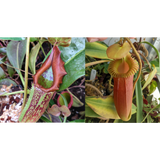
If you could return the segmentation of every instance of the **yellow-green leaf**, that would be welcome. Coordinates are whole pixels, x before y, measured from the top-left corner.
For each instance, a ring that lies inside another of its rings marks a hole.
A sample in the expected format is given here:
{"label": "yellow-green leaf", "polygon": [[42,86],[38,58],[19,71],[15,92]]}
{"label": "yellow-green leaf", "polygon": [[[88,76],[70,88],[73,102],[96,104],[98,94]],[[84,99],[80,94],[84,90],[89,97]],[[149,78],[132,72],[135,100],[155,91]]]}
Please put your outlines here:
{"label": "yellow-green leaf", "polygon": [[85,100],[88,106],[91,107],[92,110],[96,113],[102,117],[106,118],[107,119],[119,119],[119,117],[116,110],[114,103],[114,100],[112,96],[109,96],[105,98],[88,97],[87,96]]}
{"label": "yellow-green leaf", "polygon": [[85,54],[91,57],[93,57],[103,59],[109,59],[107,56],[106,52],[107,48],[108,47],[98,42],[87,42],[86,45],[85,50]]}
{"label": "yellow-green leaf", "polygon": [[157,71],[157,69],[155,67],[154,70],[151,72],[150,73],[142,89],[142,90],[147,86],[149,85],[147,84],[150,84]]}
{"label": "yellow-green leaf", "polygon": [[[87,117],[93,117],[95,116],[96,118],[105,119],[120,119],[118,115],[115,107],[114,102],[113,96],[109,96],[104,98],[98,97],[100,98],[94,97],[86,97],[86,99],[85,100],[87,105],[85,107],[85,114],[90,115]],[[132,114],[136,113],[136,107],[132,102]],[[88,113],[91,112],[87,107],[89,106],[94,112],[92,113]],[[99,114],[99,118],[98,116]]]}
{"label": "yellow-green leaf", "polygon": [[99,117],[101,116],[96,113],[86,104],[85,107],[85,117],[99,118],[101,118]]}

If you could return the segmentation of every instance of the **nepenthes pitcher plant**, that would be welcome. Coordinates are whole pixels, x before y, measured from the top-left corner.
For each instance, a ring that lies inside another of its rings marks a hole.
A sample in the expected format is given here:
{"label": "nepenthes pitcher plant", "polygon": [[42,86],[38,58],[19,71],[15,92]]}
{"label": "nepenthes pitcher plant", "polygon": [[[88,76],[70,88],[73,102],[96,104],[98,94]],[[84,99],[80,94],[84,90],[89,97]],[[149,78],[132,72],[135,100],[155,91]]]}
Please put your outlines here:
{"label": "nepenthes pitcher plant", "polygon": [[[65,70],[64,65],[64,63],[61,58],[61,53],[58,47],[58,46],[62,46],[65,47],[69,46],[71,42],[71,38],[67,38],[69,37],[65,38],[48,38],[49,41],[54,45],[51,53],[43,64],[33,77],[33,83],[32,88],[31,88],[29,97],[23,109],[19,118],[19,121],[22,122],[37,122],[42,115],[46,109],[52,96],[53,96],[54,92],[58,90],[63,78],[67,73]],[[53,79],[53,85],[49,88],[42,87],[38,82],[39,77],[49,68],[52,67],[54,81]]]}

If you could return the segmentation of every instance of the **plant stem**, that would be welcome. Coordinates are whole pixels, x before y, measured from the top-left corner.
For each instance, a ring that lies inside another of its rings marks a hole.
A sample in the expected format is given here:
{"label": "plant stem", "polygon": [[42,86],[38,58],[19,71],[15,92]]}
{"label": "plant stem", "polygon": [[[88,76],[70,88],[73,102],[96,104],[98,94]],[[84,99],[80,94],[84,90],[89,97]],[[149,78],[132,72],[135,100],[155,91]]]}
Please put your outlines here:
{"label": "plant stem", "polygon": [[67,117],[64,117],[64,119],[63,123],[66,123]]}
{"label": "plant stem", "polygon": [[142,121],[141,123],[143,123],[150,113],[155,109],[159,107],[160,107],[160,105],[157,105],[157,106],[153,108],[150,110]]}
{"label": "plant stem", "polygon": [[[8,64],[3,63],[5,62],[0,61],[2,63],[5,65],[18,70],[24,72],[25,72],[25,71],[14,67]],[[30,74],[32,76],[34,75],[30,73],[27,74]]]}
{"label": "plant stem", "polygon": [[40,42],[39,37],[38,39],[39,43],[42,51],[45,57],[46,57],[46,55]]}
{"label": "plant stem", "polygon": [[92,62],[85,64],[85,68],[86,67],[93,65],[100,64],[98,63],[110,62],[110,60],[102,60],[98,61]]}
{"label": "plant stem", "polygon": [[59,117],[60,121],[63,122],[60,116]]}
{"label": "plant stem", "polygon": [[[14,95],[15,94],[24,93],[24,90],[20,91],[18,91],[9,93],[5,93],[0,95],[1,96]],[[27,90],[27,94],[31,93],[30,92],[30,90]]]}
{"label": "plant stem", "polygon": [[142,53],[138,52],[145,60],[146,61],[148,65],[150,70],[152,71],[151,66],[148,60],[147,59]]}
{"label": "plant stem", "polygon": [[26,53],[26,57],[25,70],[25,79],[24,94],[24,98],[22,108],[22,111],[26,103],[27,95],[28,81],[28,71],[29,57],[29,53],[30,41],[30,37],[27,37]]}
{"label": "plant stem", "polygon": [[21,72],[18,73],[23,85],[25,88],[25,83]]}

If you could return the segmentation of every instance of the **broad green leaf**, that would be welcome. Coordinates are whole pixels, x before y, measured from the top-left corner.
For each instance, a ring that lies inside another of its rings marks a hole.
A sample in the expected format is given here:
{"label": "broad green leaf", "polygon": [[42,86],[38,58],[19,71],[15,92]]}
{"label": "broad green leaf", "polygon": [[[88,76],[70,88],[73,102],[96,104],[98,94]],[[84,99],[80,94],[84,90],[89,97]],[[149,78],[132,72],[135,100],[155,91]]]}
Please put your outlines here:
{"label": "broad green leaf", "polygon": [[[141,83],[141,79],[139,78],[136,84],[135,91],[136,95],[136,99],[137,111],[136,120],[138,123],[142,122],[143,118],[143,101],[142,92]],[[136,74],[137,76],[137,73]]]}
{"label": "broad green leaf", "polygon": [[0,66],[0,79],[3,79],[5,76],[5,74],[2,68]]}
{"label": "broad green leaf", "polygon": [[9,40],[19,41],[24,40],[26,39],[26,35],[24,34],[0,34],[0,39]]}
{"label": "broad green leaf", "polygon": [[[31,50],[29,57],[29,67],[32,73],[35,74],[36,73],[36,69],[35,64],[36,66],[36,60],[38,53],[40,49],[40,45],[38,42]],[[44,42],[47,40],[40,40],[41,46],[43,43]]]}
{"label": "broad green leaf", "polygon": [[99,115],[104,118],[109,119],[119,119],[119,117],[116,110],[114,103],[114,100],[112,96],[109,96],[105,98],[98,98],[94,97],[90,98],[91,97],[86,97],[86,99],[85,100],[88,106],[91,107],[92,110]]}
{"label": "broad green leaf", "polygon": [[151,72],[150,73],[142,89],[143,90],[146,86],[150,84],[157,71],[157,69],[155,67],[154,70]]}
{"label": "broad green leaf", "polygon": [[68,123],[85,123],[84,119],[78,119],[76,120],[71,121]]}
{"label": "broad green leaf", "polygon": [[108,47],[102,44],[97,42],[87,42],[86,45],[85,50],[85,54],[91,57],[93,57],[103,59],[109,59],[107,56],[106,52],[107,48]]}
{"label": "broad green leaf", "polygon": [[85,48],[88,49],[102,50],[106,51],[108,47],[106,45],[102,44],[99,42],[86,42]]}
{"label": "broad green leaf", "polygon": [[78,52],[74,57],[65,63],[65,69],[67,73],[67,75],[65,75],[63,79],[63,83],[60,86],[59,91],[61,91],[67,88],[68,87],[79,78],[85,75],[85,50],[81,50],[83,51]]}
{"label": "broad green leaf", "polygon": [[[13,76],[15,72],[16,71],[12,68],[8,66],[7,66],[7,70],[10,76],[10,77],[14,77]],[[11,64],[7,62],[8,65],[9,65]]]}
{"label": "broad green leaf", "polygon": [[[65,66],[64,66],[67,73],[68,74],[63,77],[63,82],[60,86],[59,91],[61,91],[67,88],[68,87],[79,78],[85,75],[85,52],[84,47],[85,49],[85,43],[84,38],[72,38],[72,41],[69,47],[59,47],[59,48],[61,52],[61,57],[65,63]],[[49,69],[42,74],[43,75],[39,77],[39,81],[38,81],[43,87],[48,88],[52,86],[53,82],[53,74],[51,66]],[[46,86],[43,85],[46,84]],[[47,55],[46,58],[48,55],[47,53]],[[45,76],[48,75],[50,76]]]}
{"label": "broad green leaf", "polygon": [[[9,44],[7,46],[7,56],[10,62],[13,66],[14,67],[20,69],[21,69],[25,54],[26,50],[26,40],[24,40],[19,42],[17,41],[13,41],[9,42]],[[21,72],[19,70],[15,69],[17,72],[17,73]]]}
{"label": "broad green leaf", "polygon": [[65,47],[59,46],[59,48],[61,52],[61,56],[62,60],[66,63],[77,55],[77,53],[79,53],[83,50],[85,49],[85,38],[72,38],[71,43],[69,47]]}
{"label": "broad green leaf", "polygon": [[[86,99],[85,100],[87,105],[85,107],[85,115],[88,117],[93,117],[103,119],[119,119],[119,117],[116,110],[114,103],[114,101],[113,96],[109,96],[105,98],[90,97],[86,97]],[[132,114],[136,113],[136,107],[132,102]],[[92,109],[89,109],[90,108]]]}

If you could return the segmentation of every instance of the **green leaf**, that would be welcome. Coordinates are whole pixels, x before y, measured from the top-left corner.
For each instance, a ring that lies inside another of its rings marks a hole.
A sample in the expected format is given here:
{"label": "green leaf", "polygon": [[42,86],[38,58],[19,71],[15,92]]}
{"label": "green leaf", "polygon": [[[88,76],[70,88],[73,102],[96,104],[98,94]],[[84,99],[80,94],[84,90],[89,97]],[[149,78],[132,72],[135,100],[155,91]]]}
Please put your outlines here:
{"label": "green leaf", "polygon": [[160,75],[160,67],[155,67],[157,70],[157,74]]}
{"label": "green leaf", "polygon": [[[14,67],[20,69],[21,69],[25,54],[26,50],[26,40],[22,41],[19,41],[21,42],[15,41],[8,42],[10,43],[7,45],[7,56],[10,62],[13,66]],[[17,72],[17,73],[21,72],[19,70],[15,69]]]}
{"label": "green leaf", "polygon": [[106,53],[107,48],[108,47],[102,44],[97,42],[88,42],[86,43],[85,54],[91,57],[93,57],[103,59],[109,59]]}
{"label": "green leaf", "polygon": [[19,41],[24,40],[26,39],[26,35],[24,34],[0,34],[0,39],[9,40]]}
{"label": "green leaf", "polygon": [[61,52],[61,57],[64,62],[67,63],[73,58],[78,54],[76,53],[79,53],[83,50],[85,49],[85,38],[72,38],[71,43],[69,47],[65,47],[59,46],[59,48]]}
{"label": "green leaf", "polygon": [[88,106],[91,107],[92,110],[96,113],[102,117],[106,119],[119,119],[119,117],[116,110],[114,103],[114,100],[112,96],[109,96],[105,98],[88,97],[87,96],[85,100]]}
{"label": "green leaf", "polygon": [[56,104],[51,98],[49,104],[51,106],[55,104]]}
{"label": "green leaf", "polygon": [[68,121],[68,126],[84,126],[85,124],[85,123],[84,119],[77,119],[73,121]]}
{"label": "green leaf", "polygon": [[146,86],[150,84],[157,71],[157,69],[155,67],[154,70],[150,72],[148,77],[142,89],[143,90]]}
{"label": "green leaf", "polygon": [[99,117],[101,116],[96,113],[86,104],[85,107],[85,117],[90,117],[97,118],[101,118]]}
{"label": "green leaf", "polygon": [[[36,69],[35,64],[36,66],[36,60],[38,53],[40,49],[40,45],[38,42],[31,50],[29,58],[29,67],[32,73],[35,74],[36,73]],[[41,46],[43,43],[44,42],[47,40],[40,40]]]}
{"label": "green leaf", "polygon": [[53,123],[51,122],[53,121],[51,121],[43,115],[42,115],[40,119],[44,121],[45,122]]}
{"label": "green leaf", "polygon": [[150,60],[150,64],[153,66],[154,65],[157,67],[159,67],[159,61],[157,57],[156,59],[155,59],[151,61]]}
{"label": "green leaf", "polygon": [[[118,115],[115,107],[114,102],[113,96],[109,96],[104,98],[90,97],[86,97],[85,102],[86,100],[86,104],[95,112],[93,112],[87,108],[87,105],[85,108],[86,112],[85,112],[88,117],[90,117],[95,116],[96,118],[105,119],[120,119]],[[136,113],[136,107],[132,102],[132,114]],[[98,116],[99,114],[99,118]]]}
{"label": "green leaf", "polygon": [[29,97],[26,104],[25,105],[25,106],[22,111],[20,116],[19,117],[19,121],[21,122],[23,118],[25,115],[25,114],[29,108],[33,97],[34,95],[35,90],[34,92],[34,90],[35,88],[32,84],[32,89],[31,87]]}
{"label": "green leaf", "polygon": [[154,80],[152,80],[151,85],[149,87],[149,95],[153,93],[155,91],[157,86],[157,82]]}
{"label": "green leaf", "polygon": [[104,73],[107,74],[108,73],[108,69],[109,63],[104,63]]}
{"label": "green leaf", "polygon": [[6,56],[1,58],[0,59],[0,64],[3,64],[1,63],[6,61]]}
{"label": "green leaf", "polygon": [[58,94],[62,97],[64,104],[64,105],[68,107],[68,103],[65,97],[63,97],[65,96],[59,93],[56,94]]}
{"label": "green leaf", "polygon": [[84,105],[76,96],[72,94],[73,98],[73,102],[72,106],[75,107],[80,107]]}
{"label": "green leaf", "polygon": [[38,41],[38,38],[34,37],[30,37],[30,42]]}
{"label": "green leaf", "polygon": [[65,63],[65,69],[67,73],[67,75],[65,75],[63,79],[63,83],[60,86],[59,91],[61,91],[67,88],[68,87],[78,79],[83,76],[85,75],[85,50],[81,50],[83,51],[78,52],[74,57]]}
{"label": "green leaf", "polygon": [[0,86],[3,85],[11,86],[9,85],[13,84],[15,86],[17,86],[17,84],[13,81],[9,79],[5,78],[7,79],[1,79],[0,82]]}
{"label": "green leaf", "polygon": [[128,121],[124,121],[120,119],[116,119],[115,118],[114,123],[136,123],[136,114],[133,114],[130,120]]}
{"label": "green leaf", "polygon": [[[10,77],[14,77],[13,76],[15,72],[16,71],[12,68],[8,66],[7,66],[7,70],[10,76]],[[9,65],[11,64],[7,62],[8,65]]]}
{"label": "green leaf", "polygon": [[[143,101],[142,92],[141,83],[141,79],[139,78],[136,84],[135,90],[136,92],[136,99],[137,111],[136,120],[138,123],[142,122],[143,118]],[[137,73],[136,74],[137,76]]]}
{"label": "green leaf", "polygon": [[5,74],[2,68],[0,66],[0,79],[3,79],[5,76]]}
{"label": "green leaf", "polygon": [[[59,48],[61,52],[61,57],[64,62],[66,62],[64,67],[67,73],[68,74],[63,77],[63,82],[60,86],[59,91],[61,91],[65,89],[71,85],[73,83],[79,78],[85,75],[85,39],[83,38],[72,38],[72,39],[71,43],[69,47],[63,47],[59,46]],[[38,81],[43,87],[48,88],[52,86],[53,82],[53,74],[51,66],[49,69],[42,74],[43,75],[39,77],[39,81]],[[44,73],[46,75],[48,75],[44,77],[50,77],[50,79],[43,78]],[[46,59],[49,55],[51,51],[50,51],[45,58]],[[43,86],[43,84],[48,84],[45,86]]]}

